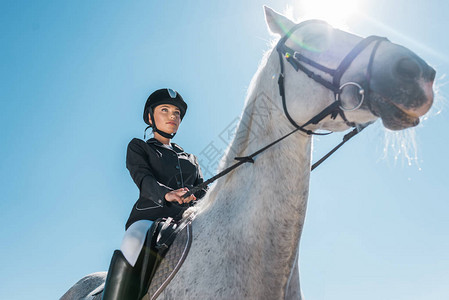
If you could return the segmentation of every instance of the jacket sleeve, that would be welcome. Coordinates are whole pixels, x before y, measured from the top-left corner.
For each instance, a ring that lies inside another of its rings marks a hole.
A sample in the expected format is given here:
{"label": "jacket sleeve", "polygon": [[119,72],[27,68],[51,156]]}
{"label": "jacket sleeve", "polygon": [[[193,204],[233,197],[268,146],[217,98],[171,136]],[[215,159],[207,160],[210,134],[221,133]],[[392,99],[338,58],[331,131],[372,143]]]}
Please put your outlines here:
{"label": "jacket sleeve", "polygon": [[165,194],[173,190],[172,189],[157,181],[153,173],[153,171],[148,158],[149,153],[145,151],[146,143],[143,141],[135,138],[128,144],[126,160],[126,166],[129,171],[132,178],[139,189],[140,193],[140,199],[151,200],[154,204],[156,206],[162,207],[166,205]]}
{"label": "jacket sleeve", "polygon": [[[197,160],[196,156],[194,156],[196,166],[198,171],[197,174],[197,178],[195,179],[194,186],[196,186],[204,182],[204,180],[200,166]],[[201,199],[205,195],[208,190],[208,187],[206,186],[201,190],[197,192],[194,194],[197,199]]]}

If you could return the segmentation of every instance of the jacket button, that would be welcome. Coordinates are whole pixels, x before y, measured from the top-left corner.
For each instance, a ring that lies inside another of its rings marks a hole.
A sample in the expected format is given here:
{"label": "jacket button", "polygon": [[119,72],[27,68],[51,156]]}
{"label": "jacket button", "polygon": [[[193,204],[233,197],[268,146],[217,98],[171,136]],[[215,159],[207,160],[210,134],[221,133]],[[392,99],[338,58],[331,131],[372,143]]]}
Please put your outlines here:
{"label": "jacket button", "polygon": [[177,166],[175,168],[179,170],[180,169],[179,165],[175,165]]}
{"label": "jacket button", "polygon": [[178,181],[177,180],[177,184],[180,185],[182,183]]}
{"label": "jacket button", "polygon": [[158,203],[162,203],[162,200],[160,199],[159,198]]}

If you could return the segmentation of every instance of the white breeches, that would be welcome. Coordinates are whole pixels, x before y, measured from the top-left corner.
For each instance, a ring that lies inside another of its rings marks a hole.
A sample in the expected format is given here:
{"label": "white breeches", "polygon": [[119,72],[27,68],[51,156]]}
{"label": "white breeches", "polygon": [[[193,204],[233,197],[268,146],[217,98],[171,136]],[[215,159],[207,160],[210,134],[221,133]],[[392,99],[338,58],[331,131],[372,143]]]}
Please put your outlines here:
{"label": "white breeches", "polygon": [[130,264],[130,265],[134,267],[144,244],[148,231],[153,223],[153,221],[145,220],[139,220],[130,225],[130,226],[125,232],[120,249],[126,259]]}

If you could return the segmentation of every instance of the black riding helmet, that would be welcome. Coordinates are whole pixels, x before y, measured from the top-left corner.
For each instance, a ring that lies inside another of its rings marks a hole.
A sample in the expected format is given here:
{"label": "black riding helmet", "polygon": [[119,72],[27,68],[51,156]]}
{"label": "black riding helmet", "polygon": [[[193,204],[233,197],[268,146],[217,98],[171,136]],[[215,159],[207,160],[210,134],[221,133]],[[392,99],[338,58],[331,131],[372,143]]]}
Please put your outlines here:
{"label": "black riding helmet", "polygon": [[[162,131],[157,128],[154,120],[153,113],[155,107],[162,104],[170,104],[175,106],[180,109],[180,116],[182,120],[187,110],[187,105],[184,101],[180,94],[173,90],[168,88],[165,88],[154,91],[148,98],[145,104],[144,110],[143,117],[144,122],[149,125],[147,129],[151,127],[157,132],[163,136],[170,139],[174,137],[176,133],[170,134]],[[150,124],[149,119],[149,113],[152,121],[152,125]]]}

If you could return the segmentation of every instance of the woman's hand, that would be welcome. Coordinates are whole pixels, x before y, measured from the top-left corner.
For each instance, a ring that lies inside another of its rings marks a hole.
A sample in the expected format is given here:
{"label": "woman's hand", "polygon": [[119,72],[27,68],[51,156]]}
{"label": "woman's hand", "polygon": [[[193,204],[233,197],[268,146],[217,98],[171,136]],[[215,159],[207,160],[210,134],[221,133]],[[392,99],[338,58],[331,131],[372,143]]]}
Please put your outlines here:
{"label": "woman's hand", "polygon": [[189,191],[189,189],[187,188],[179,188],[181,189],[174,190],[165,194],[165,199],[169,202],[178,202],[179,204],[188,203],[196,200],[196,198],[193,194],[185,198],[182,198],[183,195]]}

